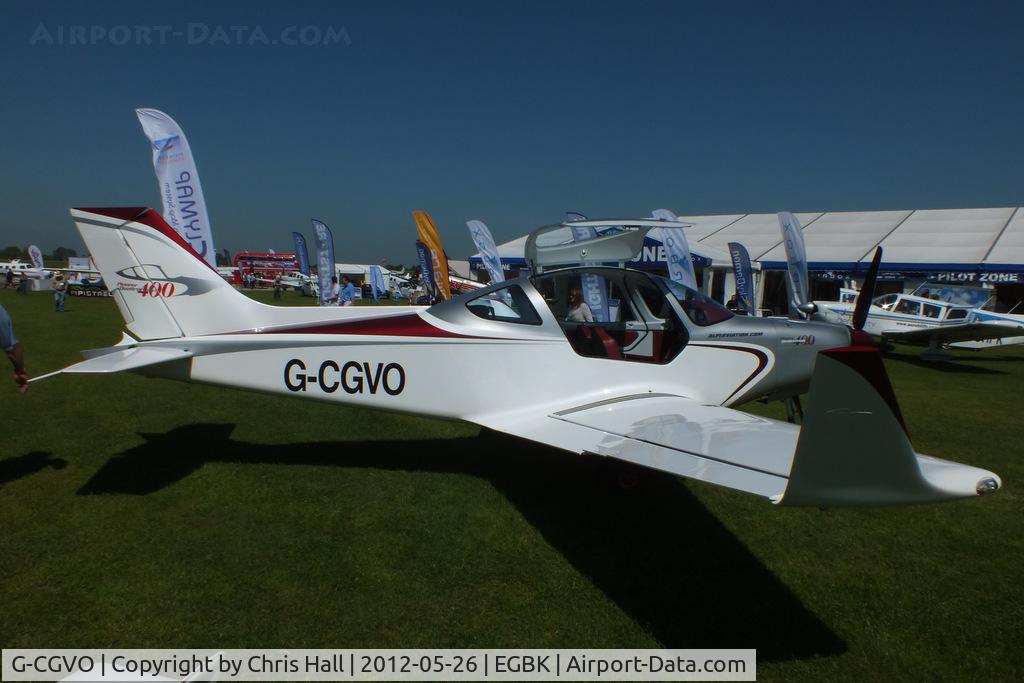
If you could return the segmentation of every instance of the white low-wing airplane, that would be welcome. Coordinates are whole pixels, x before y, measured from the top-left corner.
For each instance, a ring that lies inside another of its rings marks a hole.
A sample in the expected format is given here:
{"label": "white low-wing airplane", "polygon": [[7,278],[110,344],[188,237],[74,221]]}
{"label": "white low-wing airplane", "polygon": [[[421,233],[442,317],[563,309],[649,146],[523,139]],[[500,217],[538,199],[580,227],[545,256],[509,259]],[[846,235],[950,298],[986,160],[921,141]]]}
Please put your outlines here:
{"label": "white low-wing airplane", "polygon": [[87,269],[51,267],[39,267],[31,263],[22,261],[19,259],[15,259],[0,264],[0,274],[9,270],[16,276],[34,279],[43,280],[52,278],[55,274],[62,273],[73,273],[91,275],[98,275],[99,271]]}
{"label": "white low-wing airplane", "polygon": [[[941,360],[951,357],[939,350],[941,346],[952,345],[979,348],[997,345],[997,341],[1004,345],[1024,343],[1024,317],[994,313],[913,294],[895,293],[873,298],[863,330],[881,342],[896,342],[929,346],[921,356],[926,359]],[[819,314],[837,322],[848,323],[852,320],[855,304],[849,301],[831,302],[815,301]]]}
{"label": "white low-wing airplane", "polygon": [[[72,214],[125,319],[127,332],[116,346],[84,352],[86,360],[51,374],[135,371],[139,374],[464,421],[577,453],[599,454],[756,494],[783,505],[839,506],[925,503],[977,496],[1000,488],[1000,477],[985,470],[914,453],[877,349],[850,342],[865,335],[828,323],[735,316],[716,302],[663,278],[619,267],[585,266],[550,269],[552,263],[626,262],[641,248],[645,232],[664,220],[593,221],[588,224],[627,226],[623,231],[583,242],[560,241],[552,235],[571,234],[566,224],[535,230],[526,246],[535,274],[480,289],[425,309],[390,307],[271,307],[249,299],[227,284],[151,208],[73,209]],[[791,396],[809,387],[810,393],[802,427],[740,412],[730,407],[758,398]],[[615,314],[592,322],[570,322],[581,284],[606,287]]]}
{"label": "white low-wing airplane", "polygon": [[782,212],[779,217],[788,263],[787,290],[791,299],[791,309],[812,319],[839,324],[849,324],[858,330],[862,330],[874,340],[884,343],[895,341],[929,346],[920,356],[925,360],[944,360],[952,358],[939,350],[939,346],[1019,337],[1024,326],[1024,317],[1002,316],[914,294],[889,294],[872,299],[875,282],[880,265],[882,251],[879,245],[861,293],[841,289],[841,300],[837,302],[807,301],[809,277],[803,234],[798,220],[791,213]]}

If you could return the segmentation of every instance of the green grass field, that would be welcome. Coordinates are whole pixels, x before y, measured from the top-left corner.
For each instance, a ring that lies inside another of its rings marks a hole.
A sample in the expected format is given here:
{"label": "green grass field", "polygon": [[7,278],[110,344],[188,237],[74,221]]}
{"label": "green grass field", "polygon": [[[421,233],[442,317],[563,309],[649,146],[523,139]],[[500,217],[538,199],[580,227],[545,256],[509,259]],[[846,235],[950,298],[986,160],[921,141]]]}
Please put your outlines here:
{"label": "green grass field", "polygon": [[[1024,351],[957,352],[957,362],[923,366],[912,349],[900,349],[886,361],[918,450],[992,469],[1003,477],[1004,489],[991,498],[918,508],[814,510],[775,508],[761,499],[656,473],[647,474],[640,491],[624,492],[615,485],[616,463],[568,454],[461,425],[125,375],[57,377],[17,395],[13,382],[0,385],[3,442],[0,466],[0,643],[4,647],[757,647],[761,680],[1016,679],[1024,678],[1024,546],[1022,542]],[[80,360],[78,350],[114,344],[123,324],[111,300],[68,299],[68,313],[54,314],[51,295],[0,293],[25,347],[30,375],[41,374]],[[870,434],[835,435],[860,440],[871,449]],[[752,409],[781,415],[774,405]],[[291,293],[284,303],[304,303]]]}

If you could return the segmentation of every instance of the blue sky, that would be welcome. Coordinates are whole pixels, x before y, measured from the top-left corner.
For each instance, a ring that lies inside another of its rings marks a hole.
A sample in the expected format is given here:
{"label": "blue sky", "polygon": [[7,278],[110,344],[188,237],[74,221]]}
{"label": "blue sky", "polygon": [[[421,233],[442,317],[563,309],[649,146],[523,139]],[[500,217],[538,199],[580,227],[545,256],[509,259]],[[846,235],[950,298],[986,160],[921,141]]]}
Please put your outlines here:
{"label": "blue sky", "polygon": [[[806,2],[318,3],[295,0],[287,3],[5,3],[0,13],[0,121],[6,134],[0,176],[0,245],[38,243],[46,252],[59,245],[82,247],[66,211],[71,206],[160,205],[149,148],[132,110],[141,106],[163,109],[183,126],[196,157],[218,248],[289,250],[292,229],[310,234],[309,217],[323,218],[334,231],[339,262],[414,262],[412,210],[431,212],[452,258],[465,258],[473,249],[464,221],[481,218],[501,243],[576,209],[593,217],[646,215],[660,206],[685,214],[1023,205],[1024,201],[1024,40],[1024,4],[1011,2],[938,3]],[[170,26],[186,35],[160,44],[51,44],[33,39],[42,24],[55,43],[60,27]],[[257,26],[273,41],[289,26],[345,29],[350,40],[328,45],[247,45]],[[249,27],[228,45],[187,40],[190,23],[196,38],[219,27]]]}

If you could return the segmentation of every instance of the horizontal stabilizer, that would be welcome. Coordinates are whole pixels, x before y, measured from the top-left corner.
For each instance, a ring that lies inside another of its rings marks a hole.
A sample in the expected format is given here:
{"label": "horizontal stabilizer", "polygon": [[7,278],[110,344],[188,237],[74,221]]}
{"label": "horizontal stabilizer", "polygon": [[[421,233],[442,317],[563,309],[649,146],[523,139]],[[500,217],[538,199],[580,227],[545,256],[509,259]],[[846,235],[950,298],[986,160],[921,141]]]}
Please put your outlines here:
{"label": "horizontal stabilizer", "polygon": [[138,347],[124,348],[113,347],[99,351],[110,350],[107,354],[97,355],[52,373],[33,378],[29,381],[36,381],[60,374],[105,374],[135,370],[146,367],[191,358],[195,353],[183,349],[164,347]]}

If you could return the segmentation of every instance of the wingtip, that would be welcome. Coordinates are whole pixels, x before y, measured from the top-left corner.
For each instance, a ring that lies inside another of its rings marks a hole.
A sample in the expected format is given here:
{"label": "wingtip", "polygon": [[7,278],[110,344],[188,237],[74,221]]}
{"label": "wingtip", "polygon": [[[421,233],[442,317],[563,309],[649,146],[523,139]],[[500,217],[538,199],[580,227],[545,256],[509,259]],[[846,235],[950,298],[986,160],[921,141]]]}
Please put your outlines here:
{"label": "wingtip", "polygon": [[985,496],[994,493],[1000,489],[1002,484],[1000,478],[993,474],[992,476],[983,478],[977,482],[976,491],[978,496]]}

